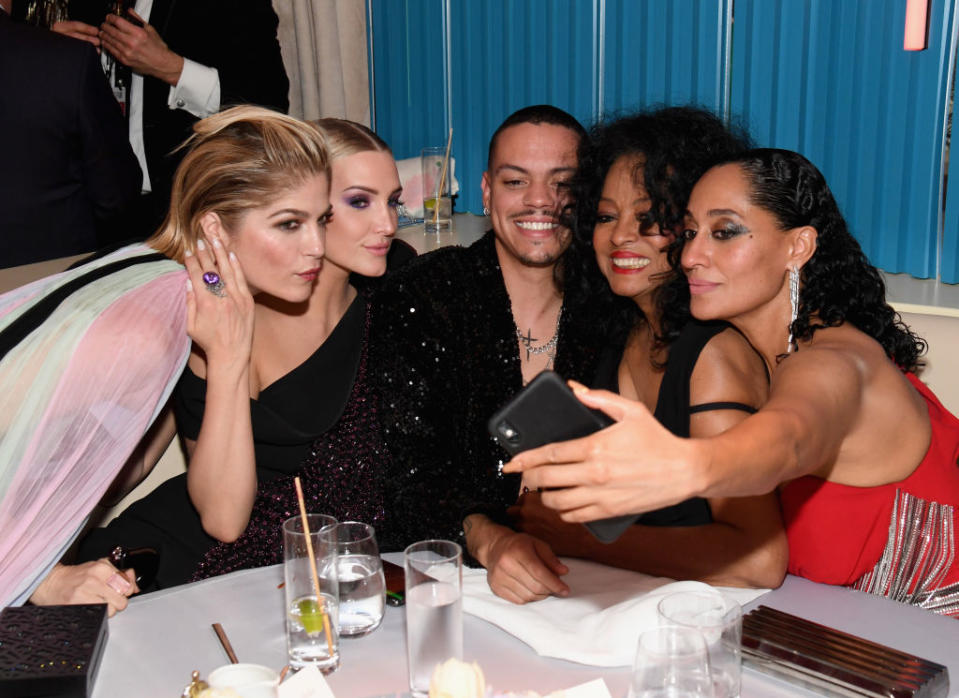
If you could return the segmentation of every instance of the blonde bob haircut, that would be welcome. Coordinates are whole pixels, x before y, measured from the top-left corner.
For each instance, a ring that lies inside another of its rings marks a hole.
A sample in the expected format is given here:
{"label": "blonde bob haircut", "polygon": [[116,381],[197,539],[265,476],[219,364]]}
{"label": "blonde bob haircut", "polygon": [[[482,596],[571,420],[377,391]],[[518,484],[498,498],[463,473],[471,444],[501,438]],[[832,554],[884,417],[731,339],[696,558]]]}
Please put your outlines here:
{"label": "blonde bob haircut", "polygon": [[317,127],[324,134],[332,161],[358,153],[373,151],[385,152],[392,155],[392,151],[386,143],[370,129],[363,125],[353,121],[336,118],[324,118],[315,120],[309,122]]}
{"label": "blonde bob haircut", "polygon": [[330,176],[330,156],[324,136],[313,125],[265,108],[239,105],[198,121],[193,127],[194,133],[181,147],[189,149],[174,176],[169,210],[162,226],[147,242],[154,249],[181,263],[186,250],[193,251],[201,234],[200,220],[208,212],[216,213],[229,233],[246,211],[267,205],[288,190],[296,188],[312,176],[325,175],[328,183]]}

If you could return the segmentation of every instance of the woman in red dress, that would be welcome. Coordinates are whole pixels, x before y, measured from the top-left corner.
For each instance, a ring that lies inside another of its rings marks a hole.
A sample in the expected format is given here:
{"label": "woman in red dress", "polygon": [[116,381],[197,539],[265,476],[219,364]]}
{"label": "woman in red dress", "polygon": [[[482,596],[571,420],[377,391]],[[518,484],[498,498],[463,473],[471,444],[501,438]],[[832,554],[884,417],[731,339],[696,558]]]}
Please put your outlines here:
{"label": "woman in red dress", "polygon": [[706,439],[680,439],[663,430],[642,406],[601,391],[579,390],[584,403],[604,410],[620,422],[594,436],[523,453],[504,470],[523,471],[530,487],[563,488],[543,493],[543,502],[574,522],[658,508],[693,496],[716,497],[755,495],[779,487],[790,550],[789,571],[826,583],[847,585],[949,615],[959,615],[959,560],[956,555],[955,510],[959,503],[959,422],[914,375],[925,344],[908,330],[886,303],[882,279],[851,236],[821,173],[801,155],[786,150],[754,150],[708,171],[694,187],[688,206],[681,263],[688,280],[693,315],[699,319],[725,319],[739,328],[762,355],[771,374],[770,398],[763,408],[723,434]]}

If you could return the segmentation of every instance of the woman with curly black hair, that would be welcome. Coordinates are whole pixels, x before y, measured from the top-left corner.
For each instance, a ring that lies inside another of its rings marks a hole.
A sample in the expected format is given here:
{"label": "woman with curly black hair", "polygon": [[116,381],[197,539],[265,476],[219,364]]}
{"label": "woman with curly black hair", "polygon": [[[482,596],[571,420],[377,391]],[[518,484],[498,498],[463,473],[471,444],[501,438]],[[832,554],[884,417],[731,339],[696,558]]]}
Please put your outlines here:
{"label": "woman with curly black hair", "polygon": [[[731,132],[712,113],[692,107],[670,107],[641,113],[596,125],[581,147],[573,191],[576,203],[575,246],[584,269],[579,278],[596,277],[590,298],[598,299],[596,314],[614,340],[602,357],[593,385],[643,403],[674,435],[704,437],[722,432],[756,411],[767,398],[767,378],[761,358],[738,331],[725,322],[699,323],[690,319],[688,288],[683,275],[670,267],[666,250],[678,237],[692,184],[714,163],[746,150],[746,137]],[[541,503],[539,493],[528,492],[514,511],[518,527],[548,544],[556,554],[585,558],[661,576],[740,586],[779,586],[786,572],[787,548],[775,494],[733,499],[696,497],[644,515],[615,542],[604,545],[582,526],[565,523]],[[498,591],[496,571],[490,573],[491,587]],[[607,304],[617,309],[607,313]]]}
{"label": "woman with curly black hair", "polygon": [[846,585],[949,615],[959,615],[959,562],[955,541],[956,509],[959,505],[959,422],[913,374],[925,344],[908,330],[885,301],[882,280],[849,232],[821,173],[801,155],[786,150],[753,150],[709,170],[696,185],[689,200],[681,259],[691,294],[691,310],[696,318],[730,320],[762,355],[771,374],[770,398],[762,410],[722,434],[708,439],[679,439],[660,428],[642,408],[606,393],[581,390],[581,399],[620,420],[604,434],[525,453],[506,468],[523,471],[530,486],[565,488],[543,494],[544,504],[562,510],[565,520],[583,521],[671,504],[691,496],[739,496],[771,491],[779,485],[790,550],[789,571],[825,583]]}

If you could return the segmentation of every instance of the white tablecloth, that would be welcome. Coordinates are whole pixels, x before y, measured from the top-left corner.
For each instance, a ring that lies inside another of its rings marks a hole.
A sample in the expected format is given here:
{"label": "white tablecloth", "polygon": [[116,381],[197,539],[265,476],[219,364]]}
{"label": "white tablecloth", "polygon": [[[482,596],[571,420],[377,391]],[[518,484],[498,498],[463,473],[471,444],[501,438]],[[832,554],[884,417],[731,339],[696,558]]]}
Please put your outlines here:
{"label": "white tablecloth", "polygon": [[[188,681],[193,668],[205,674],[228,661],[210,626],[214,621],[223,624],[240,659],[279,668],[286,662],[281,568],[277,566],[241,572],[133,599],[128,609],[109,620],[110,635],[94,689],[93,698],[175,698]],[[790,576],[782,587],[760,598],[758,602],[946,664],[953,678],[951,695],[959,696],[959,622],[851,590],[820,585]],[[480,663],[491,686],[544,693],[603,677],[615,698],[626,695],[629,668],[598,668],[537,656],[526,644],[481,619],[464,615],[464,659]],[[382,627],[365,638],[341,640],[342,665],[328,680],[337,698],[401,695],[407,691],[404,609],[389,607]],[[816,695],[745,668],[742,698],[769,698]]]}

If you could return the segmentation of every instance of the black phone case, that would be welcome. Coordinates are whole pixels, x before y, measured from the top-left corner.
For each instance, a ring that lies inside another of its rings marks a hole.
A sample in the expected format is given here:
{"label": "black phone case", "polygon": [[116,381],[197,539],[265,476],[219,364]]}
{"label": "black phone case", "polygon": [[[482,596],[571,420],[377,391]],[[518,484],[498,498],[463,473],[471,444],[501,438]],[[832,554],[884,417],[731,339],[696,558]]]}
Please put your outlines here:
{"label": "black phone case", "polygon": [[[549,370],[540,373],[505,405],[492,416],[488,423],[488,431],[498,443],[512,455],[550,443],[569,440],[587,436],[614,423],[609,417],[582,404],[557,373]],[[605,543],[609,543],[615,540],[636,521],[639,515],[626,515],[589,522],[584,524],[596,538]]]}

